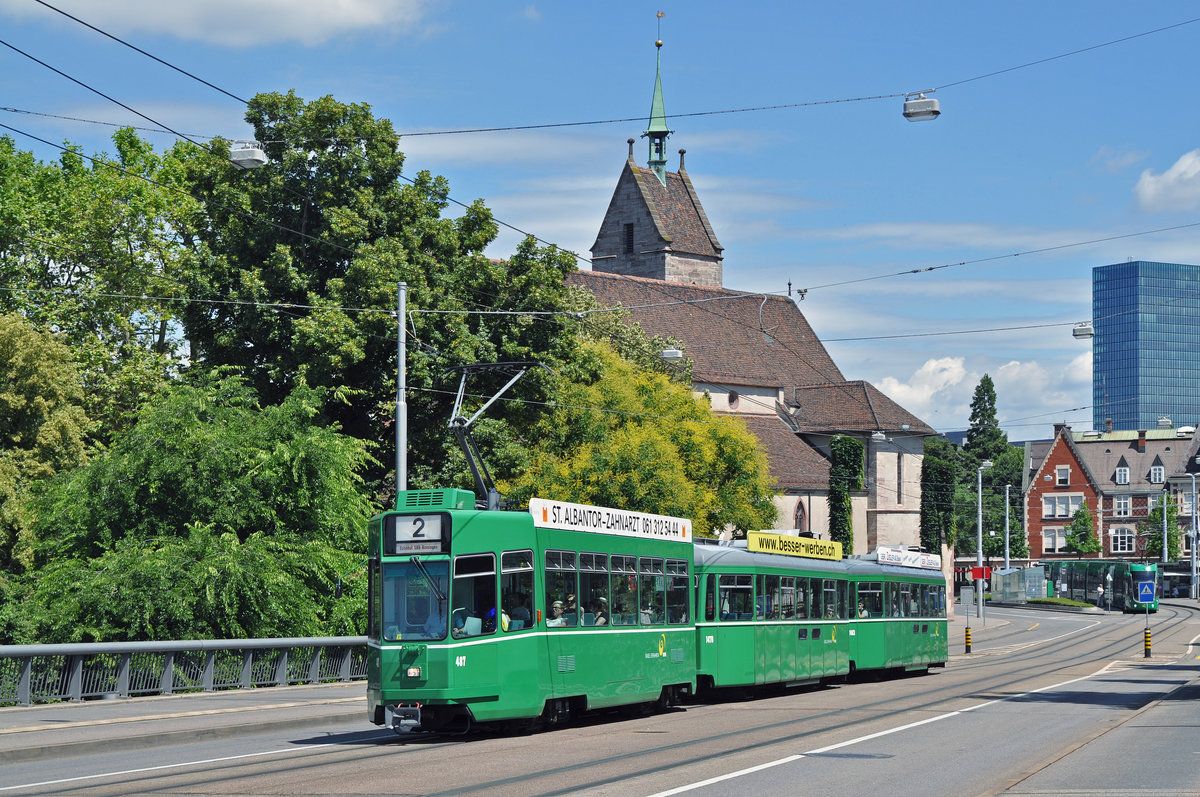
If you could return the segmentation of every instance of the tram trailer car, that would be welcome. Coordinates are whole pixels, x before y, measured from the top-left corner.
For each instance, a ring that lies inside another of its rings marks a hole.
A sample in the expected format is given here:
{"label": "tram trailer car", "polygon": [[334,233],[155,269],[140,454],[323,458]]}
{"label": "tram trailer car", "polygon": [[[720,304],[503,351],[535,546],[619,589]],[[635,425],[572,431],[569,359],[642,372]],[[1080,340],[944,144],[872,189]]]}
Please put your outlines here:
{"label": "tram trailer car", "polygon": [[[862,670],[924,671],[933,666],[944,666],[948,658],[945,582],[940,570],[878,562],[878,556],[902,562],[900,550],[873,553],[871,561],[856,558],[831,560],[748,551],[746,541],[718,544],[701,540],[696,543],[695,565],[697,576],[697,676],[699,689],[815,683],[842,678]],[[923,560],[938,568],[941,562],[926,556]],[[751,540],[777,535],[751,533]]]}
{"label": "tram trailer car", "polygon": [[[1084,559],[1080,560],[1049,560],[1042,563],[1046,569],[1047,579],[1053,586],[1055,595],[1095,605],[1098,599],[1097,587],[1102,584],[1105,589],[1105,602],[1109,608],[1126,612],[1156,612],[1158,608],[1158,599],[1162,594],[1161,575],[1155,563],[1142,563],[1119,560]],[[1156,585],[1154,600],[1148,603],[1138,602],[1136,584],[1142,577],[1142,573],[1153,573]]]}
{"label": "tram trailer car", "polygon": [[552,724],[580,711],[645,703],[671,704],[695,686],[691,523],[681,519],[533,499],[529,513],[477,510],[473,492],[445,489],[401,492],[396,510],[373,517],[370,523],[371,552],[368,660],[368,715],[371,721],[397,730],[465,731],[476,723],[508,721],[520,728],[543,720]]}

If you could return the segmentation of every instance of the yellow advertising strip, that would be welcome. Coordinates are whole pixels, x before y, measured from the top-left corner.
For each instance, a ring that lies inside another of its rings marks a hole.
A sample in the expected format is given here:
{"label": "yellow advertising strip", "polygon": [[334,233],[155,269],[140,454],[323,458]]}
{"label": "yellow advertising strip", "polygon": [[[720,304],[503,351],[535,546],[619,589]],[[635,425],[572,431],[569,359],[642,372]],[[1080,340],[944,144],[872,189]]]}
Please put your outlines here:
{"label": "yellow advertising strip", "polygon": [[753,531],[747,534],[748,550],[752,552],[761,552],[830,560],[842,560],[842,543],[817,539]]}

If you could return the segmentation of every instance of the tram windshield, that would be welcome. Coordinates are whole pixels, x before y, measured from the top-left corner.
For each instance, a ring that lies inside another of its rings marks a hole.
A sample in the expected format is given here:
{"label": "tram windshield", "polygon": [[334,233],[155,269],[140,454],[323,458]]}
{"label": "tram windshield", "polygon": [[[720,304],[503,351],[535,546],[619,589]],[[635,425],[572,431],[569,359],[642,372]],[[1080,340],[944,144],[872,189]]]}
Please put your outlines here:
{"label": "tram windshield", "polygon": [[382,578],[382,599],[383,641],[418,640],[437,640],[446,638],[448,627],[448,597],[447,593],[449,566],[448,561],[428,561],[414,557],[410,561],[384,564]]}

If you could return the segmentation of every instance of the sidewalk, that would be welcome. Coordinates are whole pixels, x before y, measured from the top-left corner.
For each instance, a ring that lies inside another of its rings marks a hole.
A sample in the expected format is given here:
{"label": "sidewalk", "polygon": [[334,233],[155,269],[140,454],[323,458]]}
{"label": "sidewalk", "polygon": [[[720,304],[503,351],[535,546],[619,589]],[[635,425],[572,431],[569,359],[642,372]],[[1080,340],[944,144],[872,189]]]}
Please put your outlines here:
{"label": "sidewalk", "polygon": [[0,708],[0,760],[13,762],[52,759],[63,753],[84,754],[94,751],[133,750],[197,739],[227,738],[259,731],[318,723],[357,723],[365,730],[373,728],[366,715],[366,681],[356,682],[196,693],[156,697],[97,700]]}

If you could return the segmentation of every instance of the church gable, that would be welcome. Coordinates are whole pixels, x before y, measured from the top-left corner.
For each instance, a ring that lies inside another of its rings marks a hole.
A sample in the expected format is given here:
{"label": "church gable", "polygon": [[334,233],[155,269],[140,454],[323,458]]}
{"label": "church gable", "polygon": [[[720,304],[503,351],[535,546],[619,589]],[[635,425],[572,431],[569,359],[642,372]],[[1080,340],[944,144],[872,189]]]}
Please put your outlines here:
{"label": "church gable", "polygon": [[593,270],[684,283],[720,287],[722,283],[722,250],[686,172],[681,166],[679,173],[664,173],[665,185],[650,168],[640,168],[632,161],[632,143],[630,156],[625,164],[592,250]]}

